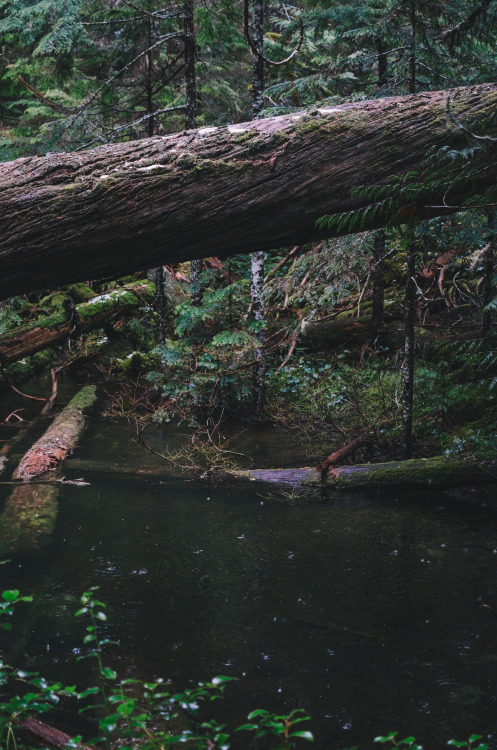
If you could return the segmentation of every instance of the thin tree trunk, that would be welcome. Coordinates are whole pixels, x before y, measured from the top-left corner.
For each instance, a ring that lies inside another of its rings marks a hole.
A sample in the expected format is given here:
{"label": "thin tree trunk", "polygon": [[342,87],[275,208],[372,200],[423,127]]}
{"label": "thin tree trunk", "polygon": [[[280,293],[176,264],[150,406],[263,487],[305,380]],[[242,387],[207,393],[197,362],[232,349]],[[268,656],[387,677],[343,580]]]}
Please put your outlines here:
{"label": "thin tree trunk", "polygon": [[403,459],[410,459],[412,454],[412,446],[413,438],[412,434],[413,412],[414,380],[415,348],[415,339],[414,332],[416,287],[414,275],[415,269],[416,243],[413,237],[407,247],[407,274],[405,296],[405,334],[404,359],[402,368],[403,380],[402,407],[402,425],[401,454]]}
{"label": "thin tree trunk", "polygon": [[[197,129],[197,106],[196,73],[195,65],[196,59],[196,48],[194,18],[194,5],[193,0],[185,0],[183,7],[184,23],[184,51],[186,92],[185,97],[185,126],[188,130]],[[201,275],[203,271],[203,261],[199,259],[190,260],[190,278],[192,286],[191,295],[191,303],[195,306],[201,306],[203,295],[201,283]]]}
{"label": "thin tree trunk", "polygon": [[383,42],[381,38],[378,38],[377,41],[378,65],[378,87],[381,87],[385,85],[387,81],[387,54],[383,46]]}
{"label": "thin tree trunk", "polygon": [[383,325],[384,309],[385,266],[385,261],[386,239],[385,232],[383,229],[376,232],[374,239],[373,258],[374,262],[373,275],[372,309],[371,326],[371,339],[374,344]]}
{"label": "thin tree trunk", "polygon": [[196,47],[194,21],[194,5],[193,0],[185,0],[183,7],[184,23],[184,50],[185,72],[185,83],[186,87],[185,100],[185,124],[187,129],[195,129],[197,125],[196,84],[196,73],[195,69],[196,53]]}
{"label": "thin tree trunk", "polygon": [[153,280],[155,284],[156,291],[154,301],[154,307],[157,317],[156,324],[157,340],[160,345],[164,345],[166,341],[166,297],[164,285],[165,278],[164,275],[164,270],[162,266],[157,266],[153,271]]}
{"label": "thin tree trunk", "polygon": [[263,294],[264,290],[265,265],[264,256],[264,252],[254,252],[251,256],[251,292],[252,312],[254,320],[258,325],[255,336],[260,344],[255,354],[256,359],[254,365],[254,380],[253,397],[255,409],[259,412],[265,404],[265,375],[266,367],[264,346],[265,342],[265,315]]}
{"label": "thin tree trunk", "polygon": [[410,34],[410,45],[409,68],[409,93],[413,94],[416,93],[416,2],[414,1],[410,3],[410,23],[411,27]]}
{"label": "thin tree trunk", "polygon": [[[494,208],[487,211],[489,234],[488,241],[485,250],[483,260],[484,275],[483,282],[483,307],[488,306],[494,297],[495,292],[493,280],[494,278],[494,251],[496,242],[497,224],[497,212]],[[491,328],[492,322],[492,311],[484,308],[482,319],[482,335],[486,334]]]}
{"label": "thin tree trunk", "polygon": [[[265,372],[266,368],[264,347],[265,339],[264,281],[265,277],[265,256],[263,251],[256,251],[251,254],[251,304],[253,317],[258,326],[256,333],[259,346],[255,354],[256,360],[254,364],[253,400],[255,409],[258,413],[265,405]],[[263,108],[264,74],[264,59],[252,53],[252,117],[256,120]],[[264,15],[264,0],[253,0],[252,27],[252,39],[257,49],[262,53],[264,45],[263,33]]]}
{"label": "thin tree trunk", "polygon": [[[263,108],[264,74],[264,61],[262,57],[252,54],[252,118],[256,120]],[[263,34],[264,12],[264,0],[252,0],[252,39],[257,49],[262,53],[264,41]]]}

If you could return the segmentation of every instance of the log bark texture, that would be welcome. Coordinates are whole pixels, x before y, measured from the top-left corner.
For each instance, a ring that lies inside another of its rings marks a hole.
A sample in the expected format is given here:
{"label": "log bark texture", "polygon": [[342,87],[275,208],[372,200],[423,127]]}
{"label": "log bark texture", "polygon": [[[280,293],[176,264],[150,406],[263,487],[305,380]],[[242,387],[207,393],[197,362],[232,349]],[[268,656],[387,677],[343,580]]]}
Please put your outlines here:
{"label": "log bark texture", "polygon": [[74,331],[78,335],[100,327],[106,322],[127,310],[132,311],[144,304],[143,298],[150,300],[153,292],[152,284],[138,284],[130,288],[117,289],[95,297],[91,301],[74,306],[77,320],[69,319],[62,313],[55,313],[35,323],[12,329],[0,335],[0,362],[4,366],[20,360],[37,352],[65,341]]}
{"label": "log bark texture", "polygon": [[12,478],[28,481],[37,477],[54,468],[72,452],[84,428],[85,422],[83,411],[91,406],[96,398],[96,386],[92,385],[83,387],[55,419],[48,429],[23,457],[14,473]]}
{"label": "log bark texture", "polygon": [[321,473],[312,468],[251,470],[232,474],[235,478],[274,484],[288,485],[296,487],[328,487],[335,490],[370,491],[448,488],[453,487],[493,483],[497,481],[497,456],[493,454],[475,457],[469,456],[448,459],[444,456],[429,458],[339,467],[331,470],[324,478]]}
{"label": "log bark texture", "polygon": [[[390,177],[419,169],[428,150],[445,145],[461,145],[461,131],[447,114],[447,100],[457,121],[469,128],[493,113],[497,105],[497,83],[457,89],[352,103],[223,127],[208,128],[96,148],[85,152],[24,158],[0,165],[0,298],[69,282],[118,274],[213,255],[223,256],[301,244],[336,233],[336,228],[317,230],[315,221],[324,215],[351,211],[367,204],[367,198],[350,194],[353,187],[390,183]],[[463,189],[466,195],[495,182],[496,169],[488,168]],[[377,216],[366,228],[382,226],[385,217]],[[451,191],[445,198],[453,203],[460,198]]]}
{"label": "log bark texture", "polygon": [[[41,744],[46,747],[62,750],[67,748],[72,739],[69,735],[49,725],[34,717],[29,717],[17,726],[20,734],[29,741],[34,741]],[[81,748],[81,750],[98,750],[95,746],[83,743],[79,744],[72,743],[71,747]]]}

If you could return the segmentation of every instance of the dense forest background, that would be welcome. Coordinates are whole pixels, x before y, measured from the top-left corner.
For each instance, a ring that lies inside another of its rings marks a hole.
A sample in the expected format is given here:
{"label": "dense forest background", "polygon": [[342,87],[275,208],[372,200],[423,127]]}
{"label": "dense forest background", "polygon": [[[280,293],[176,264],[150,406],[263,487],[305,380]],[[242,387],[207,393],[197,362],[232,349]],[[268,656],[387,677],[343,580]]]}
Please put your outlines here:
{"label": "dense forest background", "polygon": [[[418,221],[415,209],[401,227],[394,221],[378,232],[361,232],[331,241],[220,260],[212,246],[208,260],[147,270],[119,281],[117,286],[139,284],[141,304],[122,305],[106,317],[102,336],[101,319],[82,325],[86,301],[116,287],[116,281],[90,282],[2,302],[3,358],[8,378],[27,377],[42,361],[54,370],[127,378],[108,412],[128,416],[140,436],[148,421],[186,421],[197,434],[200,456],[174,457],[196,465],[229,462],[227,450],[221,451],[220,415],[238,407],[246,417],[272,421],[295,433],[312,457],[323,457],[332,445],[353,443],[356,456],[370,460],[495,449],[493,395],[497,366],[492,329],[495,220],[493,190],[461,207],[468,209],[440,218]],[[495,48],[496,6],[491,0],[442,2],[367,0],[349,4],[308,0],[297,6],[272,1],[247,5],[229,0],[161,4],[153,0],[102,2],[2,0],[0,7],[0,158],[4,160],[53,151],[76,151],[100,145],[282,114],[302,108],[418,93],[496,80]],[[467,131],[453,118],[463,135],[460,149],[443,148],[429,158],[434,180],[448,166],[454,171],[485,168],[495,159],[491,122],[477,133]],[[63,320],[69,328],[55,343],[39,336],[33,346],[11,352],[11,340],[25,334],[16,326],[52,328]],[[408,175],[397,192],[409,206],[418,188],[416,175]],[[360,216],[323,219],[351,224],[348,231],[361,229]]]}

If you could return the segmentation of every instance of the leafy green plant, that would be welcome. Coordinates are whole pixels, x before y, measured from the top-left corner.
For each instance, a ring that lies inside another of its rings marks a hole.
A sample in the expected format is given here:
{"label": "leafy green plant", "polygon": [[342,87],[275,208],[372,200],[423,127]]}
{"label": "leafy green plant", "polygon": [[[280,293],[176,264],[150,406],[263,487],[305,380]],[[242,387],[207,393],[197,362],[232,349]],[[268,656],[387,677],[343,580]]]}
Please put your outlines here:
{"label": "leafy green plant", "polygon": [[250,731],[254,732],[253,743],[256,744],[259,739],[266,737],[275,737],[279,740],[275,750],[286,750],[293,745],[295,740],[299,738],[309,741],[314,741],[313,733],[308,730],[299,729],[295,730],[295,726],[310,720],[308,713],[302,709],[296,709],[285,715],[278,715],[259,708],[248,715],[249,723],[238,727],[236,731]]}

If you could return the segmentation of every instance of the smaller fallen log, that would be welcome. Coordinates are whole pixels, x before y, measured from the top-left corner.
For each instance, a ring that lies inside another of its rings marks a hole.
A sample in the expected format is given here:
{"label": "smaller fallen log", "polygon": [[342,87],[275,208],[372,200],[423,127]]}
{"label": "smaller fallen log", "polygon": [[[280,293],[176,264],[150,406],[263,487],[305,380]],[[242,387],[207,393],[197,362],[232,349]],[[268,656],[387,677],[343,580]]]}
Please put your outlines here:
{"label": "smaller fallen log", "polygon": [[337,464],[341,463],[344,459],[353,454],[355,450],[363,445],[365,436],[361,435],[346,445],[331,454],[316,467],[316,471],[324,475],[331,469],[333,469]]}
{"label": "smaller fallen log", "polygon": [[42,350],[63,342],[73,334],[81,334],[100,327],[117,315],[132,311],[143,305],[143,298],[150,299],[153,293],[153,284],[141,282],[130,287],[116,289],[97,296],[89,301],[75,306],[70,316],[60,313],[55,313],[33,324],[12,329],[0,335],[0,363],[4,367]]}
{"label": "smaller fallen log", "polygon": [[77,748],[83,750],[98,750],[95,746],[82,743],[75,744],[69,735],[33,717],[29,717],[17,726],[19,734],[31,742],[41,743],[43,746],[52,748],[64,750],[69,747]]}
{"label": "smaller fallen log", "polygon": [[13,479],[20,479],[24,481],[28,481],[43,474],[48,471],[52,470],[72,452],[84,428],[85,422],[83,411],[93,405],[96,399],[96,386],[90,385],[82,388],[56,418],[43,435],[23,457],[13,475]]}
{"label": "smaller fallen log", "polygon": [[339,467],[331,470],[325,477],[313,468],[281,469],[264,469],[235,472],[229,472],[232,477],[242,480],[300,487],[325,487],[338,491],[374,491],[408,489],[437,489],[493,483],[497,481],[497,454],[491,453],[457,458],[444,456],[371,464],[365,464]]}

